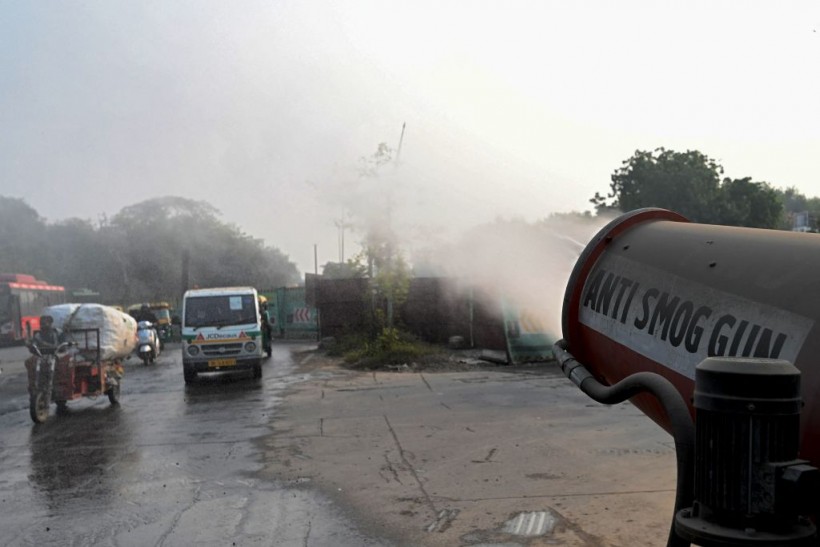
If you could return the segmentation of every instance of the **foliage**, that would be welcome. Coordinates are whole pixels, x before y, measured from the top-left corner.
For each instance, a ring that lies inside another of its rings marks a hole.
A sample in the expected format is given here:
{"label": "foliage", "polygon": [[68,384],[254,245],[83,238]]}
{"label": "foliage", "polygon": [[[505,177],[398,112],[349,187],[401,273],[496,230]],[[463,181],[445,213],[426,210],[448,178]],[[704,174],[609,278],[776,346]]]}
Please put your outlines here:
{"label": "foliage", "polygon": [[808,198],[794,187],[790,187],[783,190],[775,190],[783,204],[785,212],[781,224],[782,229],[790,230],[794,227],[795,216],[800,213],[808,213],[809,221],[808,228],[814,232],[818,232],[818,219],[820,219],[820,198],[816,197]]}
{"label": "foliage", "polygon": [[108,234],[97,229],[89,220],[70,219],[46,226],[49,243],[49,251],[43,258],[46,264],[44,278],[69,287],[80,288],[93,288],[98,291],[103,287],[108,286],[113,272],[118,272],[119,265],[115,258],[116,252],[106,250],[114,248],[108,241]]}
{"label": "foliage", "polygon": [[359,259],[355,257],[343,263],[333,262],[329,262],[324,265],[322,276],[328,279],[343,279],[362,278],[366,277],[367,273],[366,267]]}
{"label": "foliage", "polygon": [[779,228],[783,217],[783,205],[776,190],[766,183],[756,183],[747,177],[740,179],[725,178],[720,188],[720,199],[717,204],[719,215],[718,220],[720,224],[761,228]]}
{"label": "foliage", "polygon": [[126,207],[111,218],[102,217],[96,226],[87,220],[72,219],[48,225],[25,201],[0,197],[0,271],[31,273],[42,279],[71,287],[87,287],[100,292],[104,302],[126,304],[147,300],[175,300],[180,296],[184,255],[190,256],[189,281],[190,286],[251,285],[264,289],[291,284],[299,280],[297,268],[279,250],[245,234],[236,226],[219,220],[219,211],[208,203],[179,197],[155,198]]}
{"label": "foliage", "polygon": [[748,177],[740,179],[721,178],[724,169],[716,161],[698,151],[679,152],[659,148],[653,151],[636,151],[611,177],[610,191],[605,197],[598,193],[590,200],[595,206],[599,213],[611,210],[627,211],[647,207],[659,207],[677,211],[694,222],[767,228],[775,228],[781,226],[783,207],[778,192],[765,182],[754,182]]}
{"label": "foliage", "polygon": [[606,199],[597,192],[591,201],[598,210],[614,208],[626,211],[646,207],[660,207],[672,209],[697,222],[713,222],[715,217],[712,205],[718,192],[722,169],[716,162],[697,151],[677,152],[660,148],[653,151],[636,151],[632,157],[624,161],[622,167],[615,171],[611,177],[610,192]]}
{"label": "foliage", "polygon": [[381,366],[395,364],[404,364],[415,359],[434,354],[440,351],[435,347],[421,342],[411,335],[393,327],[384,327],[375,339],[366,339],[359,337],[348,338],[341,346],[344,359],[347,363],[363,368],[377,368]]}
{"label": "foliage", "polygon": [[122,272],[120,282],[122,290],[120,300],[135,301],[158,298],[176,294],[181,290],[183,255],[189,256],[188,286],[252,285],[264,289],[269,289],[298,281],[297,270],[280,251],[265,246],[262,241],[244,234],[236,225],[224,223],[218,219],[219,211],[206,202],[171,196],[150,199],[125,208],[110,220],[110,229],[123,246],[114,254]]}
{"label": "foliage", "polygon": [[378,144],[376,152],[370,156],[359,158],[360,166],[359,173],[361,177],[377,177],[381,168],[390,163],[393,159],[393,149],[383,142]]}
{"label": "foliage", "polygon": [[[383,316],[375,307],[373,316],[378,324],[374,327],[392,327],[394,323],[393,310],[399,307],[406,300],[410,279],[410,269],[399,248],[398,239],[392,225],[392,208],[391,187],[383,185],[375,187],[383,193],[384,203],[383,210],[370,212],[365,220],[365,232],[362,252],[351,261],[358,266],[357,272],[363,268],[372,280],[376,292],[374,302],[386,301],[386,312]],[[393,163],[393,150],[385,143],[380,143],[375,153],[368,157],[360,158],[359,177],[378,179],[381,175],[381,169]]]}
{"label": "foliage", "polygon": [[371,247],[366,250],[371,258],[374,268],[373,282],[378,294],[391,301],[394,306],[400,306],[406,301],[409,290],[411,271],[403,256],[399,255],[393,256],[390,250],[380,249]]}
{"label": "foliage", "polygon": [[345,334],[341,335],[336,338],[333,344],[328,347],[327,354],[334,357],[341,357],[353,352],[359,351],[369,343],[370,339],[365,333],[359,332],[348,332]]}
{"label": "foliage", "polygon": [[47,252],[47,241],[44,221],[34,209],[21,199],[0,196],[0,271],[12,273],[28,273],[40,277],[48,273],[44,263],[44,256]]}

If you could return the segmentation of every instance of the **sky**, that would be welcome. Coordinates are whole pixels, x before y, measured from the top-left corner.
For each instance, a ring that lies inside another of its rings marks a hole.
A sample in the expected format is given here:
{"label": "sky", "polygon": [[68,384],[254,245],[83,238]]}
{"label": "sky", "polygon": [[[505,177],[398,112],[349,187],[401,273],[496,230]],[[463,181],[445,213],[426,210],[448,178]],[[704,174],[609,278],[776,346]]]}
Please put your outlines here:
{"label": "sky", "polygon": [[[555,212],[590,210],[589,198],[609,190],[610,174],[638,149],[699,150],[723,165],[726,177],[746,177],[820,197],[820,2],[685,2],[363,1],[122,1],[0,2],[0,195],[23,198],[50,222],[75,217],[94,220],[151,197],[176,194],[216,205],[225,220],[286,253],[302,272],[314,271],[314,244],[319,265],[339,259],[338,220],[352,224],[345,234],[345,259],[355,252],[367,214],[389,202],[393,224],[405,234],[409,247],[451,240],[466,228],[502,217],[535,221]],[[404,125],[400,159],[369,180],[360,177],[361,158],[372,156],[382,141],[397,150]]]}

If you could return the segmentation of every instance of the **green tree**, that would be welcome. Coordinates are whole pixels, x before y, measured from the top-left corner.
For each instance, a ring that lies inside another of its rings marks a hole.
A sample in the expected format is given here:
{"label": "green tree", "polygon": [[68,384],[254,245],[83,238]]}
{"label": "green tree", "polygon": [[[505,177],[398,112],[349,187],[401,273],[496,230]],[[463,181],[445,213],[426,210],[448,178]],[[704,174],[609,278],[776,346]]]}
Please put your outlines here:
{"label": "green tree", "polygon": [[809,214],[810,220],[810,225],[814,231],[818,231],[818,219],[820,219],[820,198],[816,197],[812,197],[807,200],[806,206],[806,210]]}
{"label": "green tree", "polygon": [[610,193],[605,197],[598,193],[590,200],[599,212],[609,209],[628,211],[645,207],[659,207],[674,210],[696,222],[714,222],[718,219],[714,206],[719,190],[722,167],[699,151],[678,152],[659,148],[653,151],[636,151],[632,157],[624,161],[622,166],[611,175]]}
{"label": "green tree", "polygon": [[174,297],[180,289],[179,281],[182,275],[182,257],[187,252],[190,257],[189,271],[190,283],[202,286],[251,285],[267,289],[298,283],[300,279],[296,266],[279,250],[265,245],[263,241],[245,234],[235,225],[225,223],[219,219],[219,211],[208,203],[174,196],[150,199],[123,209],[110,221],[111,240],[119,245],[117,262],[122,264],[121,278],[123,298],[130,301]]}
{"label": "green tree", "polygon": [[609,210],[627,211],[647,207],[660,207],[675,211],[695,222],[768,228],[781,227],[783,212],[782,197],[768,183],[754,182],[748,177],[740,179],[721,178],[724,169],[716,161],[698,151],[677,152],[659,148],[653,151],[636,151],[611,177],[610,191],[605,197],[598,193],[590,200],[595,206],[599,213]]}
{"label": "green tree", "polygon": [[786,212],[800,212],[808,210],[808,198],[795,187],[789,187],[782,190],[776,190],[782,202]]}
{"label": "green tree", "polygon": [[815,232],[819,231],[817,223],[820,218],[820,198],[815,197],[809,198],[794,187],[790,187],[783,190],[775,190],[783,204],[784,208],[784,214],[781,223],[782,229],[789,230],[793,229],[796,215],[802,213],[808,213],[809,221],[809,229]]}
{"label": "green tree", "polygon": [[359,178],[364,179],[374,179],[380,183],[373,187],[374,195],[368,196],[370,203],[374,204],[364,215],[362,224],[365,228],[362,254],[354,260],[365,266],[368,276],[372,279],[375,292],[372,305],[375,318],[381,322],[380,317],[376,312],[377,302],[384,300],[386,307],[384,322],[387,327],[393,327],[394,312],[405,300],[409,286],[410,270],[402,255],[396,233],[393,226],[393,188],[388,184],[382,184],[383,170],[389,166],[396,168],[392,148],[382,141],[371,156],[360,158]]}
{"label": "green tree", "polygon": [[74,218],[47,225],[48,252],[46,260],[49,276],[63,285],[73,288],[88,288],[93,287],[97,290],[106,285],[108,274],[115,266],[110,252],[105,249],[103,237],[97,228],[89,221]]}
{"label": "green tree", "polygon": [[367,276],[367,267],[360,261],[357,256],[343,263],[335,262],[328,262],[323,266],[322,275],[328,279],[340,279],[363,278]]}
{"label": "green tree", "polygon": [[46,256],[48,249],[46,242],[46,224],[36,211],[22,199],[0,196],[0,272],[33,274],[38,277],[53,281],[48,275],[49,271],[45,268]]}
{"label": "green tree", "polygon": [[267,289],[298,283],[300,278],[297,268],[282,252],[244,233],[235,225],[220,221],[218,210],[208,203],[174,196],[154,198],[124,208],[112,218],[102,217],[97,225],[85,220],[71,219],[48,225],[36,211],[22,200],[0,196],[0,271],[28,273],[51,282],[72,287],[87,287],[100,292],[104,302],[126,304],[147,300],[174,299],[179,296],[183,257],[186,253],[190,256],[190,283],[202,286],[238,285],[245,284]]}
{"label": "green tree", "polygon": [[717,208],[719,212],[718,222],[727,225],[774,229],[781,228],[784,215],[783,204],[776,190],[766,183],[752,181],[750,177],[739,179],[724,179],[721,185]]}

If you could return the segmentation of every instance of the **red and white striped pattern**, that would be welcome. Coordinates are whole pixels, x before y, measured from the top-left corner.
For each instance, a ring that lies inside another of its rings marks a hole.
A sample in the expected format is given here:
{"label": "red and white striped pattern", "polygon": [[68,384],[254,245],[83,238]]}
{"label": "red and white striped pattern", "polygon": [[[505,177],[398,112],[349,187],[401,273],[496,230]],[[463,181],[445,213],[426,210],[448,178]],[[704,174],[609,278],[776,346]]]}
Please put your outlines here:
{"label": "red and white striped pattern", "polygon": [[310,308],[306,307],[302,308],[294,308],[293,313],[293,323],[310,323]]}

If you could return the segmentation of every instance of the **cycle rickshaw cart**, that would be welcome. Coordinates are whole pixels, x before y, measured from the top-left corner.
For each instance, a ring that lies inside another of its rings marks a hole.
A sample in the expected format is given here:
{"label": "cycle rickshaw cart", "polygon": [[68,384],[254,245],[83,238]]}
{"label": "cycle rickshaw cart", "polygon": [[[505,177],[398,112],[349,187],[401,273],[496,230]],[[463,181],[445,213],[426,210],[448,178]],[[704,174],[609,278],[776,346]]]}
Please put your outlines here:
{"label": "cycle rickshaw cart", "polygon": [[25,362],[28,374],[28,387],[30,399],[29,409],[32,420],[36,423],[43,423],[48,419],[51,402],[56,404],[57,412],[61,413],[65,410],[69,401],[87,397],[107,396],[112,405],[119,405],[120,387],[124,371],[121,359],[102,359],[100,328],[78,328],[65,331],[63,335],[64,340],[53,353],[45,353],[33,342],[29,346],[32,356]]}

